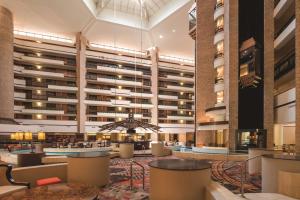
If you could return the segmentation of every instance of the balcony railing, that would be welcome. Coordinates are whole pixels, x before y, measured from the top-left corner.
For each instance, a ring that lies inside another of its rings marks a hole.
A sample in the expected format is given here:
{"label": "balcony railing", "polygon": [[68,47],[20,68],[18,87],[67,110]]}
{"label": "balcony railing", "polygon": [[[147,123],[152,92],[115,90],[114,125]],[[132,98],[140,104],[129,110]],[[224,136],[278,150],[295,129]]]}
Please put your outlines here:
{"label": "balcony railing", "polygon": [[277,80],[281,77],[289,72],[293,69],[295,68],[295,52],[291,52],[293,53],[289,53],[289,55],[284,57],[284,59],[283,59],[276,64],[275,67],[274,75],[274,79]]}
{"label": "balcony railing", "polygon": [[274,36],[274,40],[275,39],[288,27],[295,18],[295,15],[291,16],[284,26],[279,29],[279,31],[275,32]]}

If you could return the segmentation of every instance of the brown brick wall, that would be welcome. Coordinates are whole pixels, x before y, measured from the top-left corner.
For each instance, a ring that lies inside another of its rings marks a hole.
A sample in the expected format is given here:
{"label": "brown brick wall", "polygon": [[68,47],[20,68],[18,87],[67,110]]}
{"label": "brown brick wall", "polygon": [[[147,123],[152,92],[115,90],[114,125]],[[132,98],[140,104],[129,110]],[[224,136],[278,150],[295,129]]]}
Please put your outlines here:
{"label": "brown brick wall", "polygon": [[272,1],[264,1],[264,127],[267,131],[267,147],[272,149],[274,142],[274,110],[273,101],[274,95],[273,97],[274,83],[274,42],[273,37],[274,39],[274,20],[273,16],[274,10],[274,5]]}
{"label": "brown brick wall", "polygon": [[[196,75],[196,92],[197,98],[196,107],[197,123],[202,122],[209,121],[209,118],[205,114],[205,108],[213,107],[216,102],[216,96],[214,92],[214,69],[213,64],[215,51],[213,42],[214,36],[214,21],[213,17],[214,13],[214,7],[217,0],[197,0],[197,12],[196,47],[196,66],[197,70]],[[202,131],[199,133],[198,131],[196,138],[196,143],[209,143],[210,140],[212,140],[211,136],[211,132]]]}
{"label": "brown brick wall", "polygon": [[295,71],[295,76],[296,94],[296,144],[297,152],[300,152],[300,102],[299,104],[300,100],[300,1],[296,1],[295,7],[296,21],[295,40],[295,47],[296,51],[295,64],[296,62]]}
{"label": "brown brick wall", "polygon": [[230,149],[235,149],[235,132],[238,127],[238,66],[238,48],[239,50],[238,42],[239,38],[238,29],[238,0],[232,0],[228,1],[225,1],[225,16],[224,20],[225,24],[224,28],[225,34],[225,39],[224,43],[225,47],[225,69],[224,73],[225,93],[225,101],[227,109],[226,114],[226,118],[229,122],[229,128],[226,141],[229,145]]}

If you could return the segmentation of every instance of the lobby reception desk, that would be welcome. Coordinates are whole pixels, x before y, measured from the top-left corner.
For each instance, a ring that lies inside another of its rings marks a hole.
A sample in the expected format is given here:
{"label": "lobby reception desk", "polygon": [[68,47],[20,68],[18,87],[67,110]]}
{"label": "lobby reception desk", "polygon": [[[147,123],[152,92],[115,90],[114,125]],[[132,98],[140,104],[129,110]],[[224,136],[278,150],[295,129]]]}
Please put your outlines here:
{"label": "lobby reception desk", "polygon": [[270,154],[266,155],[263,155],[262,160],[262,192],[265,193],[278,193],[286,186],[281,184],[285,181],[284,178],[289,176],[280,176],[280,174],[285,173],[290,173],[299,174],[300,172],[300,157],[298,154],[297,156],[291,155],[275,155]]}
{"label": "lobby reception desk", "polygon": [[107,184],[109,180],[109,162],[110,158],[108,153],[104,152],[86,152],[84,153],[76,153],[68,156],[67,161],[68,159],[67,175],[69,184],[70,183],[77,183],[91,185],[99,186],[99,187],[103,186]]}
{"label": "lobby reception desk", "polygon": [[156,160],[149,163],[150,169],[150,199],[153,200],[171,199],[174,200],[203,200],[205,196],[205,187],[210,184],[211,178],[211,165],[207,161],[199,160],[170,159],[166,159],[164,160]]}

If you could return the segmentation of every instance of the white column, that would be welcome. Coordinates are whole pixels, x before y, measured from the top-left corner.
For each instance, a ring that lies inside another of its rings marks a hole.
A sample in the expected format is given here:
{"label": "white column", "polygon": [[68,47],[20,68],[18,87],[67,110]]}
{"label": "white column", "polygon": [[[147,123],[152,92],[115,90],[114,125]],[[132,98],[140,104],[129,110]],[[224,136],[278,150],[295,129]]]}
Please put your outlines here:
{"label": "white column", "polygon": [[[158,125],[158,49],[159,48],[155,47],[151,49],[151,54],[152,68],[151,66],[152,73],[151,80],[152,86],[151,84],[151,89],[153,96],[151,100],[153,105],[154,105],[152,109],[151,110],[152,115],[151,120],[151,124],[156,125]],[[158,134],[156,133],[152,133],[151,136],[151,140],[154,141],[158,141]]]}
{"label": "white column", "polygon": [[86,106],[84,102],[86,95],[84,91],[84,89],[86,86],[86,81],[85,77],[86,73],[86,54],[85,56],[86,50],[87,39],[80,33],[78,33],[76,37],[76,50],[77,48],[76,63],[77,68],[76,71],[77,76],[76,78],[78,90],[77,95],[78,100],[77,109],[77,129],[78,133],[83,134],[84,134],[84,138],[85,142],[88,138],[88,136],[85,131],[86,111]]}

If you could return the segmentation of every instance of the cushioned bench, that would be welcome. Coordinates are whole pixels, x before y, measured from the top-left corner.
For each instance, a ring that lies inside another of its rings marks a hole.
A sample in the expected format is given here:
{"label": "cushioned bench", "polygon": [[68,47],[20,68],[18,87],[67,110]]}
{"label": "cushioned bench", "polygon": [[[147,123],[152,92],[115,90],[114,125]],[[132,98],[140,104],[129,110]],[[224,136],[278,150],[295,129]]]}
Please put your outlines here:
{"label": "cushioned bench", "polygon": [[60,183],[62,182],[61,179],[60,179],[57,177],[52,177],[50,178],[40,179],[36,181],[36,185],[38,186],[42,186],[54,184]]}

